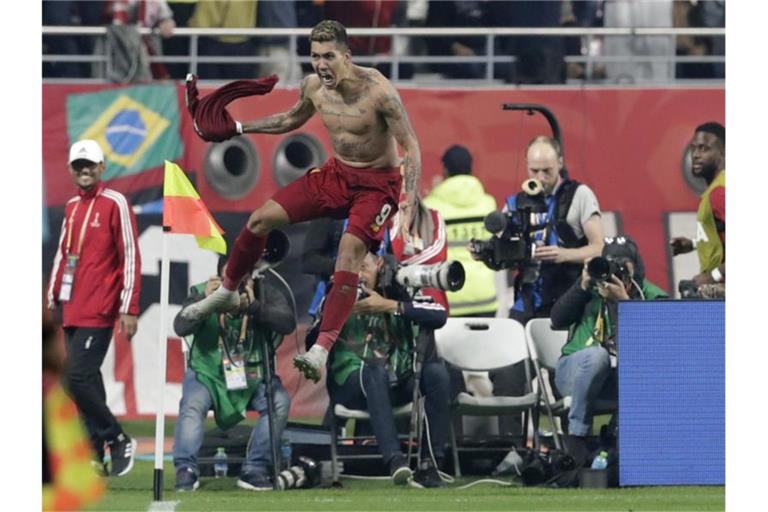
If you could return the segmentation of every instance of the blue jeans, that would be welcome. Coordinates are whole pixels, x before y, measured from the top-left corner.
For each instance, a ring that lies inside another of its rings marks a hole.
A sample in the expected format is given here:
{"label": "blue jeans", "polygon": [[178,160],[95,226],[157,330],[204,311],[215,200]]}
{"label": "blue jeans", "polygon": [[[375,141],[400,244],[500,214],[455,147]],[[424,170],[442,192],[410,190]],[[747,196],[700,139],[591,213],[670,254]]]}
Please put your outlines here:
{"label": "blue jeans", "polygon": [[558,390],[563,396],[571,396],[572,401],[568,417],[568,434],[578,436],[585,436],[590,433],[592,424],[592,403],[598,398],[606,395],[616,397],[616,389],[603,389],[607,379],[612,371],[608,352],[602,346],[597,345],[583,349],[559,359],[555,373],[555,383]]}
{"label": "blue jeans", "polygon": [[[385,464],[395,455],[402,455],[393,413],[393,406],[403,405],[411,401],[414,381],[413,377],[399,383],[394,387],[390,387],[389,377],[383,365],[364,363],[362,373],[362,389],[360,371],[356,370],[347,379],[343,386],[331,386],[332,400],[349,408],[368,411],[371,417],[370,422]],[[437,459],[443,458],[447,435],[449,416],[450,387],[448,371],[442,361],[431,361],[423,364],[420,382],[420,388],[425,398],[425,409],[429,425],[429,434],[434,454]],[[426,451],[426,436],[421,452]]]}
{"label": "blue jeans", "polygon": [[[197,455],[203,442],[204,432],[204,421],[212,405],[212,400],[206,387],[197,380],[195,371],[188,368],[184,379],[179,413],[174,436],[173,457],[174,465],[177,471],[182,468],[189,468],[197,473]],[[242,465],[241,474],[265,472],[272,461],[269,431],[269,419],[264,381],[258,386],[247,408],[257,411],[261,416],[252,431],[247,450],[246,459]],[[279,440],[287,423],[290,406],[290,398],[279,378],[275,375],[273,384],[276,436]]]}

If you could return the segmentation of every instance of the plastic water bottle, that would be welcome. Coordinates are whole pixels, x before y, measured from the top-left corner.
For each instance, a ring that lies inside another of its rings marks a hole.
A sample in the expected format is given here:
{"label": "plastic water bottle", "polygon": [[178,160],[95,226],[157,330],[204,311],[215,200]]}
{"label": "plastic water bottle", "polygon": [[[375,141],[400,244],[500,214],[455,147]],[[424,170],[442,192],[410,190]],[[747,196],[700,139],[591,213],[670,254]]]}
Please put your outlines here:
{"label": "plastic water bottle", "polygon": [[284,470],[289,468],[291,464],[292,450],[292,446],[290,441],[287,436],[282,436],[281,441],[280,454],[281,452],[281,463],[280,467]]}
{"label": "plastic water bottle", "polygon": [[591,466],[591,469],[596,470],[606,470],[608,463],[608,453],[605,451],[601,451],[594,459]]}
{"label": "plastic water bottle", "polygon": [[228,457],[223,447],[218,447],[217,452],[214,457],[215,460],[214,465],[214,473],[216,478],[226,478],[228,471]]}

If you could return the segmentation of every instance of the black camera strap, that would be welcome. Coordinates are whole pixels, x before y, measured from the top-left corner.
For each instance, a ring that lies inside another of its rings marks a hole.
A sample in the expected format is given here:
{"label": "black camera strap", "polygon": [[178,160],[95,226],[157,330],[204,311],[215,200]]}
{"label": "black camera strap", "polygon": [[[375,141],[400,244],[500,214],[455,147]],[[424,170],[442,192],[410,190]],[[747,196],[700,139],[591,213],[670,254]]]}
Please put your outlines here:
{"label": "black camera strap", "polygon": [[588,242],[585,236],[578,237],[571,226],[567,223],[567,215],[578,187],[582,184],[577,181],[568,179],[562,182],[556,194],[553,218],[551,220],[552,226],[558,239],[564,248],[576,248],[585,246]]}

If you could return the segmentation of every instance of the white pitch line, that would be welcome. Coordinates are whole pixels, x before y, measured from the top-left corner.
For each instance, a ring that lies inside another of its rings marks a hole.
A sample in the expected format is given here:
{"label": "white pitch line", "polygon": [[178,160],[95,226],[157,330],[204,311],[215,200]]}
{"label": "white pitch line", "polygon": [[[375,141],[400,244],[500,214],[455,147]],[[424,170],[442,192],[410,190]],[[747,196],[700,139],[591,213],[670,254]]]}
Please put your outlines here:
{"label": "white pitch line", "polygon": [[172,511],[171,512],[175,511],[175,507],[181,502],[177,500],[178,501],[153,501],[148,508],[148,512]]}

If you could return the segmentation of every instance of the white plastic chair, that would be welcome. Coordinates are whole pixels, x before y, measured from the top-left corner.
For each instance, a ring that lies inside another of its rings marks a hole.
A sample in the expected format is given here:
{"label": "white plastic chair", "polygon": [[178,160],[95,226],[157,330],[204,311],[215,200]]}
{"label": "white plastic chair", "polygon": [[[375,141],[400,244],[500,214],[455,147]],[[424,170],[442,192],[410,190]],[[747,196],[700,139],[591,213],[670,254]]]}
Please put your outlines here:
{"label": "white plastic chair", "polygon": [[[562,352],[562,347],[567,343],[568,330],[553,330],[550,318],[537,318],[529,321],[525,328],[530,353],[537,371],[543,366],[550,374],[554,374],[557,364]],[[551,408],[552,414],[561,417],[567,417],[571,402],[571,396],[565,396],[556,400],[549,400],[549,394],[542,390],[542,400]],[[593,415],[615,413],[618,403],[614,400],[597,399],[593,407]],[[540,378],[540,386],[544,386],[544,379]]]}
{"label": "white plastic chair", "polygon": [[[345,459],[381,458],[381,454],[369,455],[364,454],[356,455],[340,455],[338,452],[338,445],[339,441],[354,439],[359,439],[362,437],[349,437],[347,436],[339,437],[338,432],[337,418],[341,418],[344,424],[350,419],[369,421],[370,416],[367,410],[350,409],[336,402],[333,406],[330,422],[331,440],[330,444],[331,456],[332,480],[334,484],[338,483],[339,479],[338,459]],[[411,415],[413,410],[413,401],[404,405],[393,407],[393,414],[395,419]],[[362,436],[366,439],[376,438],[372,436]]]}
{"label": "white plastic chair", "polygon": [[[447,363],[461,370],[472,371],[489,371],[507,367],[522,361],[530,361],[523,325],[513,319],[501,318],[493,318],[453,317],[448,319],[446,325],[435,332],[437,352]],[[504,414],[522,413],[531,414],[538,401],[538,393],[530,389],[530,370],[526,364],[526,394],[519,396],[476,397],[466,393],[459,393],[451,407],[451,416],[496,416]],[[454,460],[455,476],[461,476],[455,431],[451,420],[450,425],[451,442]],[[528,424],[527,418],[524,424]]]}

